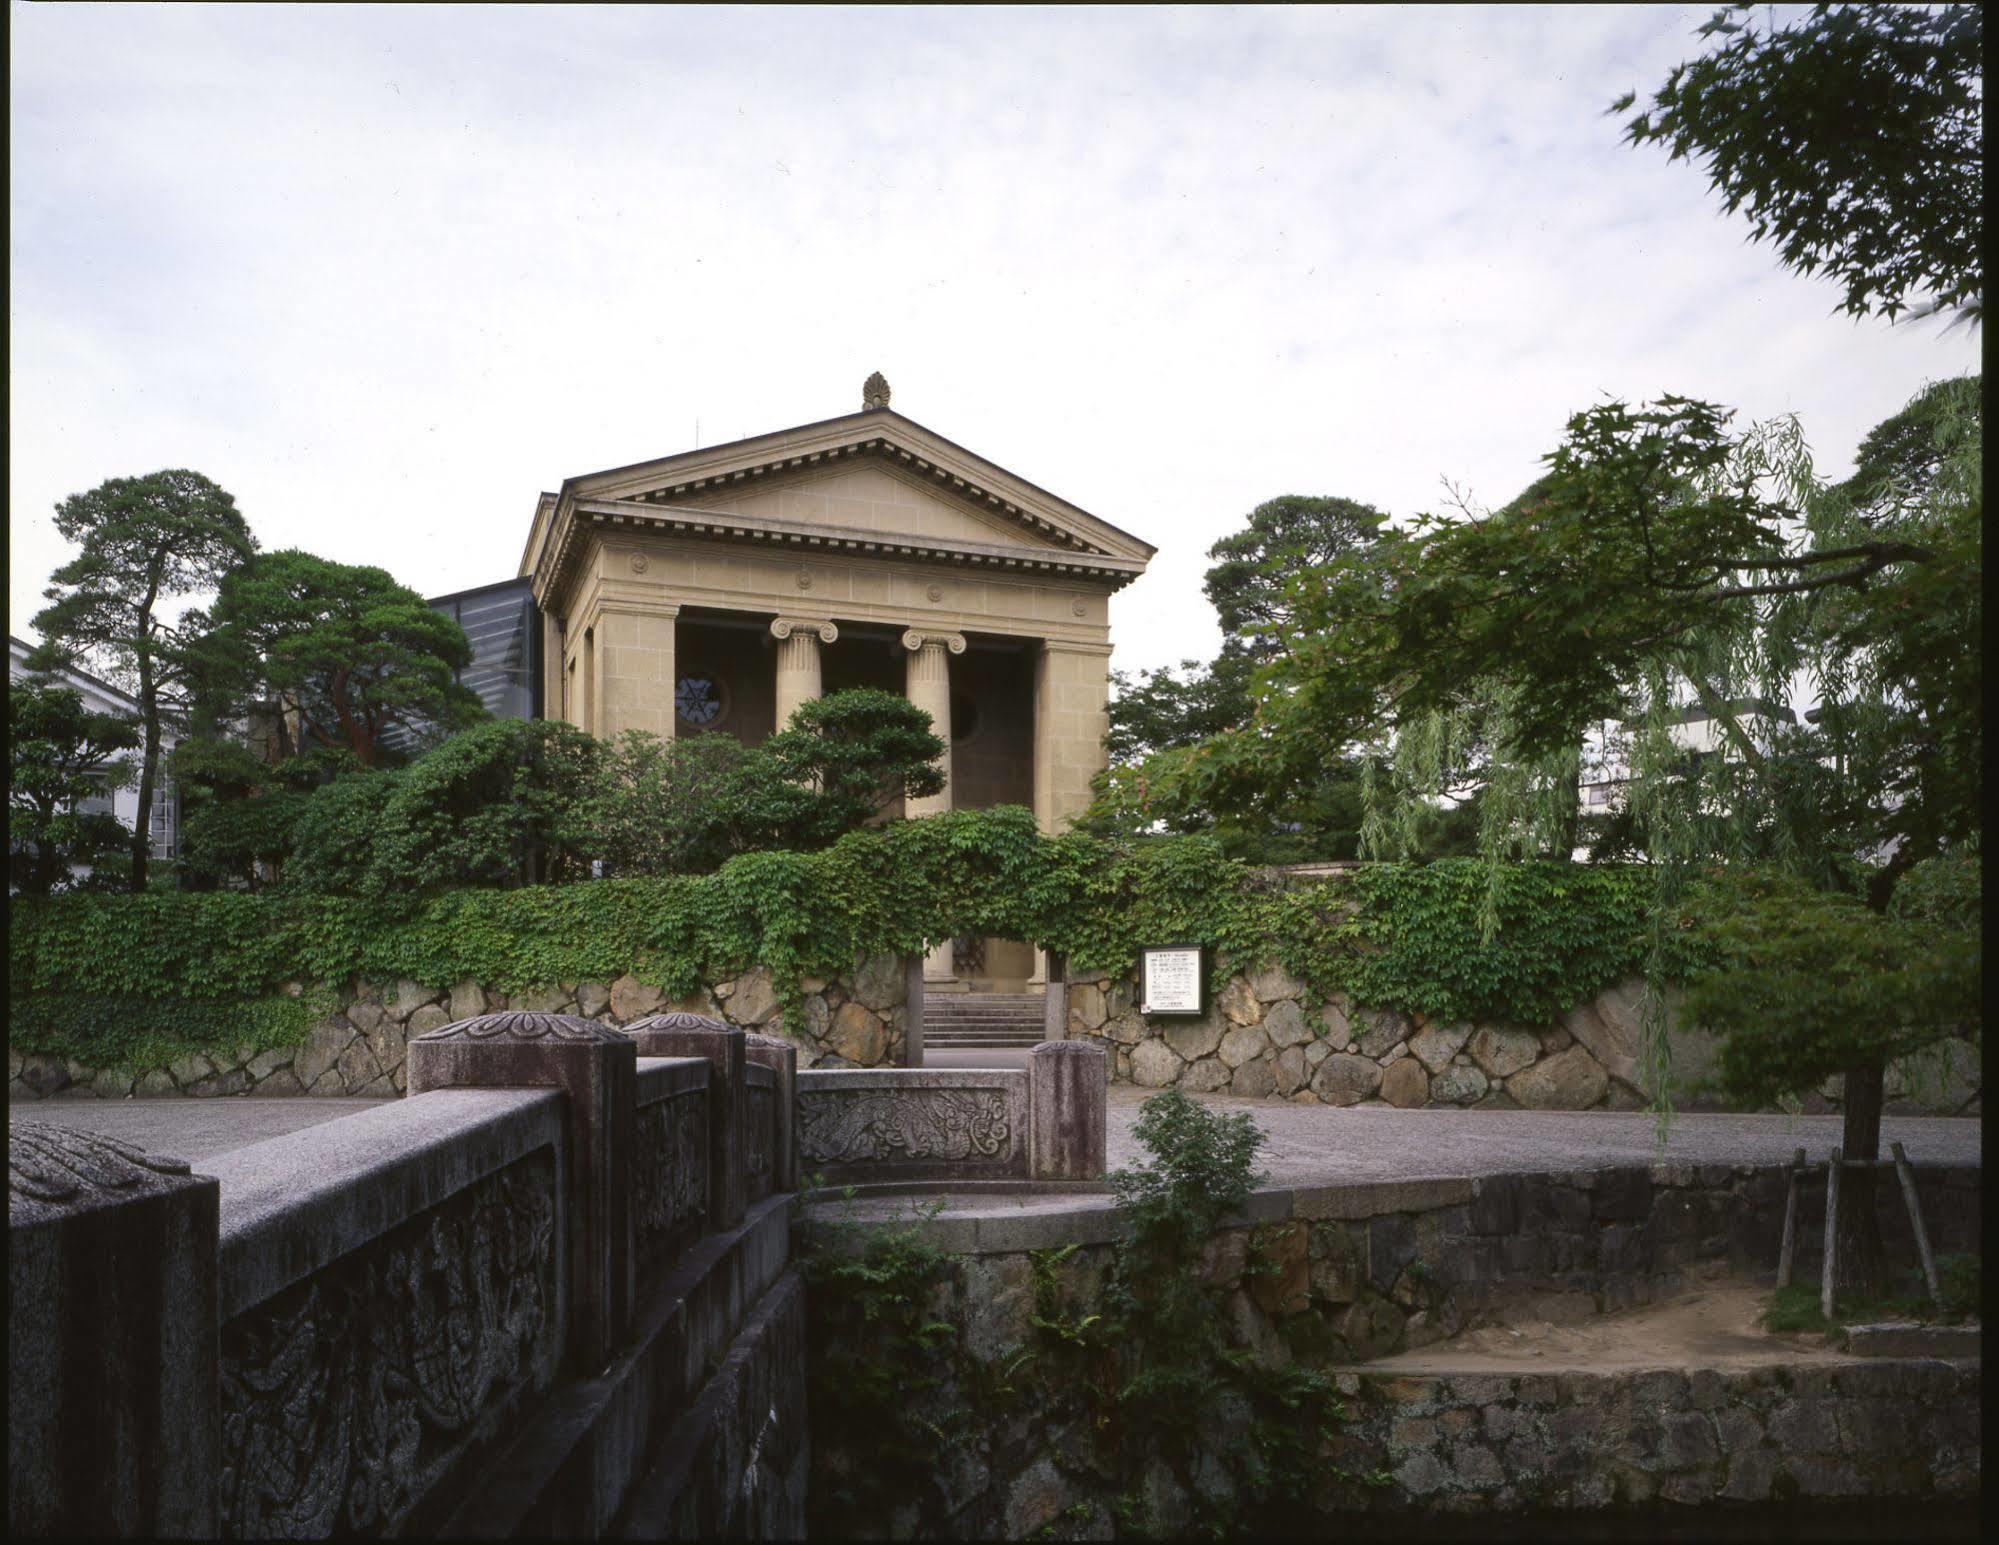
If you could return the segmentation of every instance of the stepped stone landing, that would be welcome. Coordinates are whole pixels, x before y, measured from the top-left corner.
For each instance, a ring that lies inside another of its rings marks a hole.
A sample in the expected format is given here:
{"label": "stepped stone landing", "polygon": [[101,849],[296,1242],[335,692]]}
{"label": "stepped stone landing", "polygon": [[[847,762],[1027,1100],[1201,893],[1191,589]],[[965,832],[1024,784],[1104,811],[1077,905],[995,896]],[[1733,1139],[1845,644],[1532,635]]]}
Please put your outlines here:
{"label": "stepped stone landing", "polygon": [[1044,1024],[1044,997],[1039,993],[941,993],[926,997],[923,1008],[924,1047],[941,1050],[970,1049],[1028,1049],[1046,1039]]}

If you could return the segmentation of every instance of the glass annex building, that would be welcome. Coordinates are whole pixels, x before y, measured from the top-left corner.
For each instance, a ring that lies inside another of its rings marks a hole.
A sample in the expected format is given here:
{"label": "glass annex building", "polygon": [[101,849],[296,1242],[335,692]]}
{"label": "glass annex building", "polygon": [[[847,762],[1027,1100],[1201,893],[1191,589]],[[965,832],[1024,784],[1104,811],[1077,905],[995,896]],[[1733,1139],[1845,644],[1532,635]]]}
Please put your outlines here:
{"label": "glass annex building", "polygon": [[429,599],[430,606],[459,622],[471,641],[473,656],[470,664],[455,674],[459,683],[475,691],[489,712],[500,718],[530,719],[542,717],[541,628],[528,577],[523,577]]}

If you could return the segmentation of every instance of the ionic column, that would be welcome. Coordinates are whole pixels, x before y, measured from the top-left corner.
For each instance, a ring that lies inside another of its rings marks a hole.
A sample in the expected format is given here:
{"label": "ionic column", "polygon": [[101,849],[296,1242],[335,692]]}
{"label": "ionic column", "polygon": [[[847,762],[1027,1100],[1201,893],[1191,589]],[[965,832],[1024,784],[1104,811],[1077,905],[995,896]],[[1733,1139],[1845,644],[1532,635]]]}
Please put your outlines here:
{"label": "ionic column", "polygon": [[775,679],[775,730],[784,731],[797,707],[822,695],[821,643],[829,645],[837,641],[839,631],[833,622],[779,617],[770,623],[770,634],[778,641]]}
{"label": "ionic column", "polygon": [[[951,808],[950,687],[948,656],[965,652],[966,641],[962,634],[926,632],[911,628],[901,639],[907,653],[906,697],[931,715],[933,730],[946,745],[938,764],[944,778],[944,787],[938,794],[906,800],[905,813],[910,818],[947,811]],[[951,942],[947,939],[929,952],[924,965],[924,980],[948,984],[954,977]]]}

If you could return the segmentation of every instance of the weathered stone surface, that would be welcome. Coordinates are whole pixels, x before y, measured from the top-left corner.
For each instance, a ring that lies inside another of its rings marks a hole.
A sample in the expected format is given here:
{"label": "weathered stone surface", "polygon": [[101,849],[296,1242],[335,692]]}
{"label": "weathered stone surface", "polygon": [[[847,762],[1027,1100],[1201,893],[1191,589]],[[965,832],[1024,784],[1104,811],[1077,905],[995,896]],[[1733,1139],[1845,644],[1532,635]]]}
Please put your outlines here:
{"label": "weathered stone surface", "polygon": [[1357,1360],[1368,1360],[1385,1355],[1394,1350],[1401,1337],[1404,1320],[1402,1313],[1388,1300],[1369,1295],[1352,1305],[1339,1319],[1338,1328]]}
{"label": "weathered stone surface", "polygon": [[1313,1076],[1310,1088],[1322,1101],[1339,1106],[1351,1106],[1372,1095],[1381,1085],[1383,1073],[1378,1064],[1366,1057],[1350,1053],[1337,1053],[1326,1058]]}
{"label": "weathered stone surface", "polygon": [[906,997],[906,986],[902,963],[897,957],[884,955],[869,958],[860,964],[853,977],[852,997],[863,1005],[878,1012],[903,1005]]}
{"label": "weathered stone surface", "polygon": [[1485,1074],[1475,1065],[1454,1064],[1445,1068],[1431,1079],[1428,1096],[1432,1104],[1470,1104],[1484,1095],[1489,1087]]}
{"label": "weathered stone surface", "polygon": [[1109,1018],[1101,1029],[1105,1037],[1123,1046],[1133,1046],[1146,1038],[1147,1028],[1141,1017],[1134,1011],[1128,1011]]}
{"label": "weathered stone surface", "polygon": [[1426,1103],[1429,1095],[1429,1079],[1420,1062],[1415,1057],[1403,1057],[1383,1071],[1380,1092],[1382,1099],[1388,1103],[1403,1108],[1416,1108]]}
{"label": "weathered stone surface", "polygon": [[1183,1066],[1182,1060],[1162,1041],[1146,1040],[1135,1047],[1131,1054],[1131,1081],[1144,1087],[1161,1088],[1171,1084],[1179,1077]]}
{"label": "weathered stone surface", "polygon": [[1592,1055],[1607,1073],[1636,1087],[1641,1084],[1639,1062],[1644,987],[1642,982],[1626,982],[1605,990],[1573,1007],[1561,1020],[1561,1027]]}
{"label": "weathered stone surface", "polygon": [[1273,1060],[1273,1075],[1277,1092],[1288,1097],[1296,1092],[1305,1084],[1308,1074],[1304,1047],[1293,1044],[1284,1050]]}
{"label": "weathered stone surface", "polygon": [[1413,1033],[1414,1025],[1409,1016],[1398,1010],[1367,1010],[1361,1017],[1362,1029],[1360,1044],[1363,1054],[1378,1060]]}
{"label": "weathered stone surface", "polygon": [[546,1013],[566,1013],[573,1007],[573,991],[560,983],[532,988],[518,995],[515,1007],[523,1012]]}
{"label": "weathered stone surface", "polygon": [[1314,1070],[1329,1056],[1333,1054],[1336,1049],[1327,1039],[1317,1039],[1303,1047],[1307,1069]]}
{"label": "weathered stone surface", "polygon": [[1308,1225],[1302,1221],[1294,1221],[1260,1233],[1255,1241],[1269,1270],[1250,1279],[1250,1290],[1253,1298],[1266,1314],[1287,1316],[1302,1312],[1310,1307],[1311,1272],[1308,1251]]}
{"label": "weathered stone surface", "polygon": [[210,1078],[198,1080],[188,1088],[188,1093],[198,1096],[228,1096],[246,1092],[250,1086],[250,1077],[246,1070],[239,1068],[231,1068]]}
{"label": "weathered stone surface", "polygon": [[136,1098],[156,1098],[169,1097],[177,1093],[177,1087],[165,1069],[154,1069],[145,1073],[136,1083],[133,1092]]}
{"label": "weathered stone surface", "polygon": [[1262,1007],[1248,983],[1238,977],[1231,978],[1216,996],[1213,1006],[1235,1024],[1255,1024],[1262,1018]]}
{"label": "weathered stone surface", "polygon": [[[406,1032],[408,1037],[416,1037],[454,1022],[447,1009],[442,1006],[433,1004],[417,1009],[408,1019]],[[383,1061],[385,1065],[400,1061],[400,1058],[383,1059],[378,1051],[378,1061]]]}
{"label": "weathered stone surface", "polygon": [[1277,1003],[1266,1013],[1262,1027],[1273,1046],[1279,1049],[1300,1045],[1313,1038],[1313,1032],[1306,1022],[1303,1012],[1294,1001],[1284,1000]]}
{"label": "weathered stone surface", "polygon": [[1558,1025],[1542,1028],[1536,1031],[1542,1055],[1550,1055],[1565,1049],[1574,1044],[1574,1039],[1567,1030]]}
{"label": "weathered stone surface", "polygon": [[354,1029],[364,1034],[371,1035],[379,1031],[390,1020],[387,1012],[379,1003],[363,998],[350,1003],[343,1013]]}
{"label": "weathered stone surface", "polygon": [[610,986],[609,1006],[613,1018],[620,1023],[627,1023],[659,1011],[663,1004],[664,994],[659,988],[639,981],[627,973],[618,977]]}
{"label": "weathered stone surface", "polygon": [[355,1038],[357,1028],[346,1017],[336,1016],[314,1027],[304,1047],[297,1049],[291,1065],[303,1086],[309,1089],[329,1070],[333,1068]]}
{"label": "weathered stone surface", "polygon": [[379,1076],[381,1071],[365,1039],[355,1039],[340,1056],[334,1068],[344,1088],[351,1093],[358,1093]]}
{"label": "weathered stone surface", "polygon": [[1502,1080],[1532,1065],[1542,1053],[1539,1038],[1529,1031],[1492,1025],[1478,1027],[1469,1042],[1469,1051],[1479,1066],[1491,1079]]}
{"label": "weathered stone surface", "polygon": [[1177,1019],[1165,1021],[1161,1033],[1166,1043],[1178,1057],[1190,1062],[1213,1054],[1221,1044],[1225,1032],[1233,1028],[1230,1022],[1212,1010],[1206,1017],[1199,1019]]}
{"label": "weathered stone surface", "polygon": [[1103,1025],[1109,1015],[1102,988],[1094,984],[1084,983],[1071,986],[1068,990],[1067,1007],[1071,1022],[1093,1032]]}
{"label": "weathered stone surface", "polygon": [[[178,1085],[185,1088],[213,1075],[217,1070],[216,1065],[207,1057],[199,1053],[194,1053],[171,1064],[168,1070]],[[60,1062],[55,1062],[55,1068],[59,1074],[59,1080],[54,1087],[60,1087],[70,1081],[67,1072]],[[34,1081],[24,1072],[24,1081]],[[55,1059],[41,1059],[51,1062]]]}
{"label": "weathered stone surface", "polygon": [[827,1037],[827,1049],[855,1066],[873,1066],[879,1064],[887,1049],[886,1032],[879,1018],[859,1003],[850,1001],[844,1004],[834,1016]]}
{"label": "weathered stone surface", "polygon": [[439,1002],[445,994],[440,990],[427,987],[405,978],[397,983],[395,998],[388,1007],[388,1012],[399,1021],[406,1021],[418,1008]]}
{"label": "weathered stone surface", "polygon": [[1596,1103],[1604,1094],[1608,1081],[1603,1069],[1583,1046],[1573,1045],[1512,1076],[1505,1084],[1507,1092],[1523,1107],[1529,1109],[1585,1109]]}
{"label": "weathered stone surface", "polygon": [[1281,1000],[1298,1000],[1305,996],[1306,986],[1280,964],[1272,963],[1250,974],[1248,980],[1251,990],[1262,1003],[1271,1004]]}
{"label": "weathered stone surface", "polygon": [[290,1067],[278,1070],[262,1080],[255,1086],[255,1094],[260,1097],[275,1097],[298,1096],[305,1094],[305,1088]]}
{"label": "weathered stone surface", "polygon": [[803,1000],[802,1008],[805,1030],[808,1036],[815,1041],[822,1040],[830,1029],[831,1013],[826,998],[822,993],[813,993]]}
{"label": "weathered stone surface", "polygon": [[1345,1228],[1337,1224],[1315,1225],[1312,1232],[1310,1279],[1311,1291],[1322,1300],[1334,1304],[1351,1303],[1360,1292],[1362,1265],[1358,1245]]}
{"label": "weathered stone surface", "polygon": [[1409,1050],[1431,1074],[1441,1073],[1463,1048],[1471,1033],[1468,1023],[1443,1026],[1430,1025],[1420,1030],[1408,1040]]}
{"label": "weathered stone surface", "polygon": [[1345,1049],[1351,1038],[1349,1019],[1349,1007],[1343,995],[1337,995],[1319,1008],[1318,1017],[1323,1028],[1323,1040],[1335,1051]]}
{"label": "weathered stone surface", "polygon": [[741,1026],[762,1025],[778,1012],[779,1005],[770,971],[764,967],[756,967],[738,979],[735,992],[728,1002],[728,1019]]}
{"label": "weathered stone surface", "polygon": [[1237,1096],[1252,1098],[1263,1098],[1274,1090],[1274,1073],[1269,1061],[1260,1058],[1245,1063],[1236,1068],[1230,1087],[1231,1093]]}
{"label": "weathered stone surface", "polygon": [[1233,1070],[1218,1058],[1208,1057],[1188,1065],[1180,1080],[1182,1087],[1195,1092],[1213,1092],[1228,1087],[1233,1075]]}
{"label": "weathered stone surface", "polygon": [[463,979],[453,987],[448,1002],[448,1008],[451,1022],[484,1014],[490,1010],[486,992],[481,985],[469,979]]}
{"label": "weathered stone surface", "polygon": [[1077,1503],[1078,1493],[1048,1458],[1035,1462],[1012,1483],[1007,1493],[1005,1539],[1020,1540],[1030,1538],[1043,1528],[1058,1521],[1065,1511]]}
{"label": "weathered stone surface", "polygon": [[1021,1254],[964,1257],[961,1263],[964,1347],[981,1361],[992,1361],[1010,1350],[1032,1342],[1031,1317],[1035,1309],[1035,1285],[1030,1261]]}
{"label": "weathered stone surface", "polygon": [[283,1047],[264,1051],[253,1057],[247,1065],[247,1069],[254,1080],[262,1080],[280,1069],[289,1067],[296,1053],[295,1048]]}
{"label": "weathered stone surface", "polygon": [[1239,1025],[1229,1031],[1221,1040],[1218,1052],[1220,1058],[1232,1068],[1238,1068],[1259,1057],[1269,1049],[1269,1040],[1260,1025]]}
{"label": "weathered stone surface", "polygon": [[576,991],[577,1011],[581,1017],[595,1018],[605,1013],[609,1009],[610,993],[607,985],[594,982],[578,983]]}

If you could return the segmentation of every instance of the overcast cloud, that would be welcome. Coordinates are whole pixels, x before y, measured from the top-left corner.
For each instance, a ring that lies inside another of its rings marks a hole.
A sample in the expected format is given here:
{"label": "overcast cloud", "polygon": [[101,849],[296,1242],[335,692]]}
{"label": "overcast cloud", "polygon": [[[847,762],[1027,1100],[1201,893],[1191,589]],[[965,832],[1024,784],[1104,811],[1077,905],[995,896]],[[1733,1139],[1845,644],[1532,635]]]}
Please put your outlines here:
{"label": "overcast cloud", "polygon": [[1686,164],[1624,146],[1605,106],[1694,54],[1709,7],[1122,10],[14,7],[11,67],[11,630],[22,634],[64,549],[48,516],[56,500],[111,477],[187,465],[231,489],[263,544],[381,565],[429,595],[513,576],[539,489],[610,465],[783,427],[857,410],[865,375],[885,372],[898,410],[1159,546],[1151,572],[1113,602],[1116,665],[1130,670],[1212,652],[1219,636],[1199,589],[1207,547],[1280,493],[1349,495],[1402,515],[1439,506],[1445,476],[1495,505],[1528,483],[1568,415],[1604,398],[1680,393],[1802,419],[1824,471],[1843,473],[1860,436],[1928,381],[1978,368],[1976,335],[1838,317],[1834,286],[1786,274]]}

